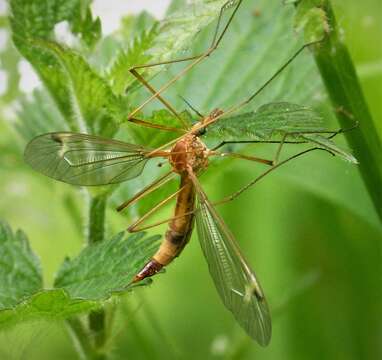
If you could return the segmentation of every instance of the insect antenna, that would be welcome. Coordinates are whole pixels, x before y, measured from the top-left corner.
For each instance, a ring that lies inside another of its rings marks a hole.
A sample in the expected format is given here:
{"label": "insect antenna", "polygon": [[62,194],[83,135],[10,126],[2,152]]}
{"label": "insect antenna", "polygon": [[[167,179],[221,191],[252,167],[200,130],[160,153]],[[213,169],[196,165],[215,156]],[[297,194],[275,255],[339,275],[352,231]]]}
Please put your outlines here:
{"label": "insect antenna", "polygon": [[179,95],[180,98],[187,104],[189,108],[197,114],[200,118],[204,118],[205,116],[202,114],[194,107],[193,106],[188,100],[183,97],[184,96]]}

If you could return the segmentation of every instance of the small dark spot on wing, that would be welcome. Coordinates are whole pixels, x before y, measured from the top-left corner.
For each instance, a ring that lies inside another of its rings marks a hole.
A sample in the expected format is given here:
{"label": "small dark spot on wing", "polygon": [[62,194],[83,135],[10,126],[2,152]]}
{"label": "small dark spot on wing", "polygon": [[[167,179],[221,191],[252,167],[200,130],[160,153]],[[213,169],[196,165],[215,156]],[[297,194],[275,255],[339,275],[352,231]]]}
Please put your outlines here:
{"label": "small dark spot on wing", "polygon": [[51,134],[51,139],[56,142],[62,145],[63,143],[63,142],[62,138],[60,134],[53,134],[55,133]]}
{"label": "small dark spot on wing", "polygon": [[264,297],[261,291],[258,290],[260,289],[254,288],[253,292],[259,302],[263,302],[265,298]]}

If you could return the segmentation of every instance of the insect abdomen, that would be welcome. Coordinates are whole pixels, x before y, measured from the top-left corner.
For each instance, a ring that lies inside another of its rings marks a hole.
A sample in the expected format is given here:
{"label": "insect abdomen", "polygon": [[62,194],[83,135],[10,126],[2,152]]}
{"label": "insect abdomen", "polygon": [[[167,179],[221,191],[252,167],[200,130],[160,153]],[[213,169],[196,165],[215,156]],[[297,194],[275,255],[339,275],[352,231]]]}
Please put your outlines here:
{"label": "insect abdomen", "polygon": [[160,247],[153,257],[134,278],[133,282],[137,282],[154,275],[162,268],[170,263],[173,259],[179,255],[189,240],[192,232],[194,219],[195,189],[193,183],[186,173],[181,176],[180,191],[178,195],[175,210],[174,217],[169,224],[169,228],[166,232],[165,237]]}

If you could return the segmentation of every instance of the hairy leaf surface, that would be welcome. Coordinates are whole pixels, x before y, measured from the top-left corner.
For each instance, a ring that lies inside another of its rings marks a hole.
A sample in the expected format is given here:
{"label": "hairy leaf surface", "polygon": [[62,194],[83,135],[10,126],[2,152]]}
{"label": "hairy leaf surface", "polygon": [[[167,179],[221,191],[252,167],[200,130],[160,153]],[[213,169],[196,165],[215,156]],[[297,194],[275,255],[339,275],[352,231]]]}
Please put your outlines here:
{"label": "hairy leaf surface", "polygon": [[39,260],[31,250],[27,239],[24,233],[20,229],[14,234],[8,224],[1,220],[0,225],[0,309],[11,308],[32,294],[41,289],[42,285],[42,277]]}
{"label": "hairy leaf surface", "polygon": [[11,325],[23,320],[43,318],[66,318],[72,315],[88,311],[99,307],[115,293],[120,293],[129,290],[132,278],[156,250],[160,236],[147,236],[143,233],[135,234],[127,237],[121,233],[99,244],[87,247],[75,259],[67,259],[58,271],[53,289],[44,289],[39,260],[30,249],[28,241],[24,233],[19,231],[14,234],[10,228],[5,222],[0,222],[0,327]]}

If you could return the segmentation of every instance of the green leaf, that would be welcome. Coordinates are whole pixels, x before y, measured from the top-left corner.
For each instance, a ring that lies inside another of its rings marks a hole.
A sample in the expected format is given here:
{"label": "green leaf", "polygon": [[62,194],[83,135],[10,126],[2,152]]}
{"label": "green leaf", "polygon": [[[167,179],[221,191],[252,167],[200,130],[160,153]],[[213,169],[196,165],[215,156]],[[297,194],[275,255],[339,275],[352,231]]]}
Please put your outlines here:
{"label": "green leaf", "polygon": [[24,233],[20,229],[14,234],[8,224],[0,220],[0,310],[11,308],[42,288],[42,277],[39,260],[31,250],[27,239]]}
{"label": "green leaf", "polygon": [[[265,141],[276,140],[280,142],[283,138],[287,141],[306,141],[319,146],[332,152],[338,155],[342,158],[350,162],[357,163],[356,159],[349,153],[336,145],[334,141],[318,133],[329,130],[323,127],[323,120],[321,116],[310,108],[290,103],[282,102],[284,103],[272,103],[261,106],[257,111],[242,114],[221,119],[207,128],[207,135],[228,141],[254,140]],[[288,137],[284,138],[286,134]]]}
{"label": "green leaf", "polygon": [[163,61],[172,60],[177,52],[188,49],[191,44],[195,41],[195,36],[204,28],[217,18],[223,8],[223,13],[236,5],[237,0],[228,1],[224,0],[213,0],[209,1],[201,0],[196,0],[171,13],[160,23],[158,30],[158,34],[150,50],[150,55],[157,61]]}
{"label": "green leaf", "polygon": [[[179,53],[188,49],[195,39],[195,36],[204,28],[217,18],[223,6],[227,9],[235,5],[236,1],[234,0],[228,4],[226,0],[215,0],[209,1],[201,0],[197,0],[189,4],[182,7],[175,6],[176,11],[169,13],[164,20],[159,23],[155,23],[141,32],[116,59],[110,73],[110,78],[113,84],[115,90],[119,95],[128,87],[130,91],[136,88],[131,88],[131,84],[136,84],[136,79],[131,76],[128,72],[129,68],[135,65],[143,65],[149,63],[154,63],[174,60]],[[147,79],[154,76],[164,68],[156,66],[140,70],[141,75]],[[211,32],[210,43],[212,40],[212,34]],[[208,45],[203,51],[208,50]],[[147,17],[144,13],[141,17]],[[136,24],[135,27],[140,28]]]}
{"label": "green leaf", "polygon": [[54,98],[60,110],[68,120],[71,117],[70,94],[65,75],[62,70],[61,66],[56,59],[50,54],[33,46],[29,41],[34,38],[45,39],[52,38],[55,24],[66,20],[70,22],[80,0],[71,0],[63,2],[55,0],[49,1],[33,0],[29,1],[17,0],[10,0],[11,19],[10,17],[13,41],[20,52],[32,65],[45,85],[49,90]]}
{"label": "green leaf", "polygon": [[125,36],[132,38],[124,49],[120,49],[118,54],[115,58],[107,76],[115,94],[124,94],[128,87],[129,91],[133,90],[132,85],[133,83],[137,84],[137,80],[130,75],[129,70],[132,66],[148,63],[150,57],[146,52],[149,50],[157,34],[157,26],[153,19],[145,12],[143,12],[138,16],[125,18],[125,26],[129,29],[121,28],[126,32]]}
{"label": "green leaf", "polygon": [[[324,125],[322,117],[318,113],[307,107],[298,105],[291,103],[284,102],[280,103],[271,103],[261,106],[258,110],[238,115],[220,119],[207,128],[207,136],[220,138],[226,140],[271,140],[280,139],[280,135],[287,133],[319,132],[324,130]],[[297,139],[301,138],[300,133],[292,136]]]}
{"label": "green leaf", "polygon": [[[28,1],[12,0],[10,4],[12,13],[11,24],[13,39],[16,46],[21,53],[32,65],[49,91],[70,128],[74,130],[90,128],[87,130],[111,135],[115,130],[115,125],[111,119],[115,119],[116,113],[120,111],[119,106],[115,104],[111,105],[113,101],[108,94],[107,84],[93,71],[82,57],[52,41],[55,24],[66,20],[83,40],[89,44],[94,42],[99,35],[100,27],[99,19],[92,23],[90,11],[87,7],[82,21],[79,20],[82,1],[72,0],[61,2],[57,0],[47,1],[36,0]],[[101,99],[104,95],[107,99]]]}
{"label": "green leaf", "polygon": [[67,259],[60,268],[56,277],[55,287],[64,288],[72,298],[90,300],[104,300],[110,297],[112,293],[124,291],[131,287],[130,283],[135,274],[140,270],[148,259],[153,255],[157,248],[160,236],[152,236],[148,237],[143,233],[137,233],[125,238],[124,233],[120,233],[108,240],[87,247],[75,258],[71,260]]}
{"label": "green leaf", "polygon": [[105,81],[92,70],[83,57],[73,51],[54,42],[38,40],[32,40],[33,44],[53,53],[61,63],[66,73],[67,73],[72,95],[72,100],[71,107],[73,115],[76,119],[80,129],[83,131],[106,135],[112,135],[116,130],[117,122],[122,121],[124,112],[122,102],[114,95]]}
{"label": "green leaf", "polygon": [[[110,136],[114,134],[116,127],[126,114],[126,110],[120,99],[115,97],[105,81],[91,69],[83,57],[71,50],[52,41],[54,26],[59,22],[67,20],[72,27],[73,32],[77,34],[88,44],[93,43],[98,36],[98,21],[93,22],[88,8],[78,1],[73,0],[63,5],[56,0],[48,3],[35,0],[28,4],[19,0],[11,0],[11,6],[13,15],[11,19],[14,41],[19,50],[32,64],[55,100],[71,130],[84,131]],[[118,56],[108,76],[116,94],[123,94],[127,86],[131,83],[132,77],[127,76],[128,69],[133,65],[145,63],[150,60],[161,61],[168,59],[177,52],[187,47],[193,37],[198,31],[216,18],[223,3],[223,0],[217,0],[207,3],[203,1],[197,3],[181,12],[176,12],[158,27],[154,26],[140,34],[130,46]],[[138,29],[152,20],[147,16],[141,15],[135,22],[134,28]],[[159,71],[158,67],[150,71],[151,75]],[[84,33],[92,37],[84,40]],[[52,14],[48,18],[40,14]],[[187,25],[187,33],[183,32]]]}
{"label": "green leaf", "polygon": [[330,139],[319,134],[306,134],[302,137],[313,144],[315,144],[322,148],[327,150],[333,153],[343,159],[349,162],[354,164],[358,164],[358,162],[356,158],[350,153],[338,146],[335,142]]}
{"label": "green leaf", "polygon": [[36,89],[28,96],[20,96],[19,101],[20,108],[17,111],[17,118],[14,125],[18,132],[23,138],[27,142],[33,138],[43,133],[52,132],[60,130],[69,130],[61,114],[58,110],[49,94],[45,91],[41,89]]}
{"label": "green leaf", "polygon": [[156,251],[160,236],[147,236],[143,233],[139,233],[126,237],[123,232],[106,241],[87,247],[74,259],[65,261],[59,270],[55,282],[55,289],[43,289],[42,278],[39,261],[30,249],[26,236],[20,230],[14,235],[6,223],[0,222],[0,327],[13,324],[19,321],[44,317],[55,318],[65,318],[72,315],[98,308],[115,293],[124,292],[132,288],[131,281],[133,277]]}
{"label": "green leaf", "polygon": [[[6,88],[4,93],[0,97],[3,102],[7,104],[16,99],[20,93],[19,86],[20,78],[19,67],[20,56],[10,39],[7,39],[4,49],[0,50],[0,69],[6,72],[7,77],[6,84]],[[4,24],[8,33],[9,25],[7,20]]]}
{"label": "green leaf", "polygon": [[77,11],[72,23],[71,29],[74,34],[78,35],[85,44],[91,49],[99,40],[102,34],[101,23],[100,18],[93,19],[90,7],[85,7],[84,9],[80,8]]}
{"label": "green leaf", "polygon": [[64,319],[76,314],[83,313],[93,309],[99,308],[102,304],[99,302],[93,301],[73,300],[64,289],[54,289],[52,290],[42,290],[35,293],[13,308],[3,309],[0,310],[0,328],[7,327],[17,324],[22,321],[45,318],[60,319]]}
{"label": "green leaf", "polygon": [[[202,114],[207,114],[216,108],[226,109],[232,105],[236,105],[250,96],[266,82],[304,42],[302,37],[293,31],[293,6],[283,6],[277,1],[266,1],[262,0],[256,5],[262,9],[260,16],[253,16],[253,3],[244,1],[239,9],[233,22],[227,31],[218,49],[208,59],[181,78],[166,94],[166,98],[171,99],[176,108],[184,106],[178,95],[182,95],[194,105]],[[287,101],[311,106],[321,102],[325,97],[320,80],[316,73],[314,63],[308,51],[302,54],[260,94],[241,111],[250,111],[266,103]],[[192,49],[194,55],[209,47],[214,29],[214,24],[206,29],[195,39]],[[176,71],[167,71],[169,79]]]}

